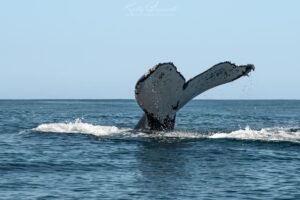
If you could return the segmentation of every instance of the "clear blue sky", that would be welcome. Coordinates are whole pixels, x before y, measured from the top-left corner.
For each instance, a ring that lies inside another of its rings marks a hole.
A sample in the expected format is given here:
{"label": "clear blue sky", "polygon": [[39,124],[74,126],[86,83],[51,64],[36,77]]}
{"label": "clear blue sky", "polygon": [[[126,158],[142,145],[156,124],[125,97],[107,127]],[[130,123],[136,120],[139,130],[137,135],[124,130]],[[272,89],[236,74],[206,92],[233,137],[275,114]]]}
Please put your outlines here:
{"label": "clear blue sky", "polygon": [[211,0],[203,1],[190,1],[152,0],[151,1],[125,0],[116,1],[84,0],[79,1],[73,0],[25,0],[0,0],[0,99],[24,98],[134,98],[134,86],[138,78],[154,65],[160,62],[167,62],[172,61],[187,79],[191,78],[217,63],[228,60],[238,64],[254,63],[257,70],[249,77],[211,90],[197,97],[203,99],[300,99],[300,67],[299,63],[300,55],[300,1],[253,0],[249,1],[228,0],[224,1]]}

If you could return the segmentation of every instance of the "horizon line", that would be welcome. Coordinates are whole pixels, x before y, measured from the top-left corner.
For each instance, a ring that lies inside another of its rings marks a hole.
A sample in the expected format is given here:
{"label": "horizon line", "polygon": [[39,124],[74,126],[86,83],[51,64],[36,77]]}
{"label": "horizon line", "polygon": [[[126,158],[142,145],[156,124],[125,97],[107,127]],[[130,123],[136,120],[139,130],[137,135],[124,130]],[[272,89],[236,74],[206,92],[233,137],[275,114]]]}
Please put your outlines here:
{"label": "horizon line", "polygon": [[[0,98],[0,101],[10,101],[10,100],[15,101],[19,101],[25,100],[23,101],[29,100],[27,101],[34,100],[136,100],[133,98],[6,98]],[[190,101],[205,100],[216,100],[214,101],[221,100],[219,101],[226,100],[239,100],[244,101],[242,100],[248,101],[246,100],[258,101],[280,101],[285,100],[296,101],[300,100],[300,99],[282,99],[278,98],[271,99],[267,98],[265,99],[261,98],[255,99],[218,99],[210,98],[212,99],[193,99]]]}

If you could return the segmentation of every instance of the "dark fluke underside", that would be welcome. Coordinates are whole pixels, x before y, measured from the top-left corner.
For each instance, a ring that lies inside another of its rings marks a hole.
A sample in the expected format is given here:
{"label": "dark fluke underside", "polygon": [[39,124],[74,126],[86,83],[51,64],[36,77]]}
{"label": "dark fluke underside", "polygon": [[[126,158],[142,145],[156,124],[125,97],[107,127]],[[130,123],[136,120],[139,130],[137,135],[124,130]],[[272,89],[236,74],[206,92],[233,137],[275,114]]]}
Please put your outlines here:
{"label": "dark fluke underside", "polygon": [[168,131],[174,129],[176,114],[177,111],[193,98],[211,88],[230,82],[247,75],[254,69],[254,65],[251,64],[238,66],[229,62],[224,62],[216,65],[186,82],[184,77],[177,70],[173,63],[165,63],[159,64],[150,69],[147,73],[140,78],[137,83],[135,89],[135,97],[139,105],[145,113],[136,126],[135,129],[149,130],[154,131]]}

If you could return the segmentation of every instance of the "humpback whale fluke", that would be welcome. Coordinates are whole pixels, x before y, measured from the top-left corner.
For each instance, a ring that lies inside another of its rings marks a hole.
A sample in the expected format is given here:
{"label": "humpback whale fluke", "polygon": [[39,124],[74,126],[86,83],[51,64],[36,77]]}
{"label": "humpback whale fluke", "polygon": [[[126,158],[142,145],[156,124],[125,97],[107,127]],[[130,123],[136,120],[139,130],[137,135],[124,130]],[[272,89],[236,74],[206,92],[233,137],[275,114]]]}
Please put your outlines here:
{"label": "humpback whale fluke", "polygon": [[248,74],[250,72],[256,68],[251,64],[238,66],[229,62],[224,62],[216,65],[204,72],[187,81],[185,79],[177,70],[177,69],[173,63],[160,63],[152,68],[137,81],[135,88],[135,97],[139,105],[145,113],[134,129],[153,130],[159,131],[166,130],[172,130],[175,124],[176,112],[192,99],[207,90],[222,84],[228,83]]}

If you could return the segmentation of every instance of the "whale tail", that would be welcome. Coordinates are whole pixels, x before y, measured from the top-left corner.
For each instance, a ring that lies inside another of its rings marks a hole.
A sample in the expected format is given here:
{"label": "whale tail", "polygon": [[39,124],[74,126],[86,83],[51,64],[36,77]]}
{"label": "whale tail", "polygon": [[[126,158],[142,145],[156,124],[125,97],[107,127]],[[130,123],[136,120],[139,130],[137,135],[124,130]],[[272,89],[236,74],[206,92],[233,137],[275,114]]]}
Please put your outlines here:
{"label": "whale tail", "polygon": [[243,76],[247,76],[250,71],[254,70],[254,66],[250,64],[238,66],[229,62],[224,62],[216,65],[204,72],[187,81],[185,79],[177,70],[173,63],[162,63],[155,66],[139,79],[135,87],[135,97],[139,106],[144,110],[145,114],[140,120],[134,129],[155,130],[160,131],[173,129],[175,124],[176,112],[193,98],[211,88],[233,81]]}

